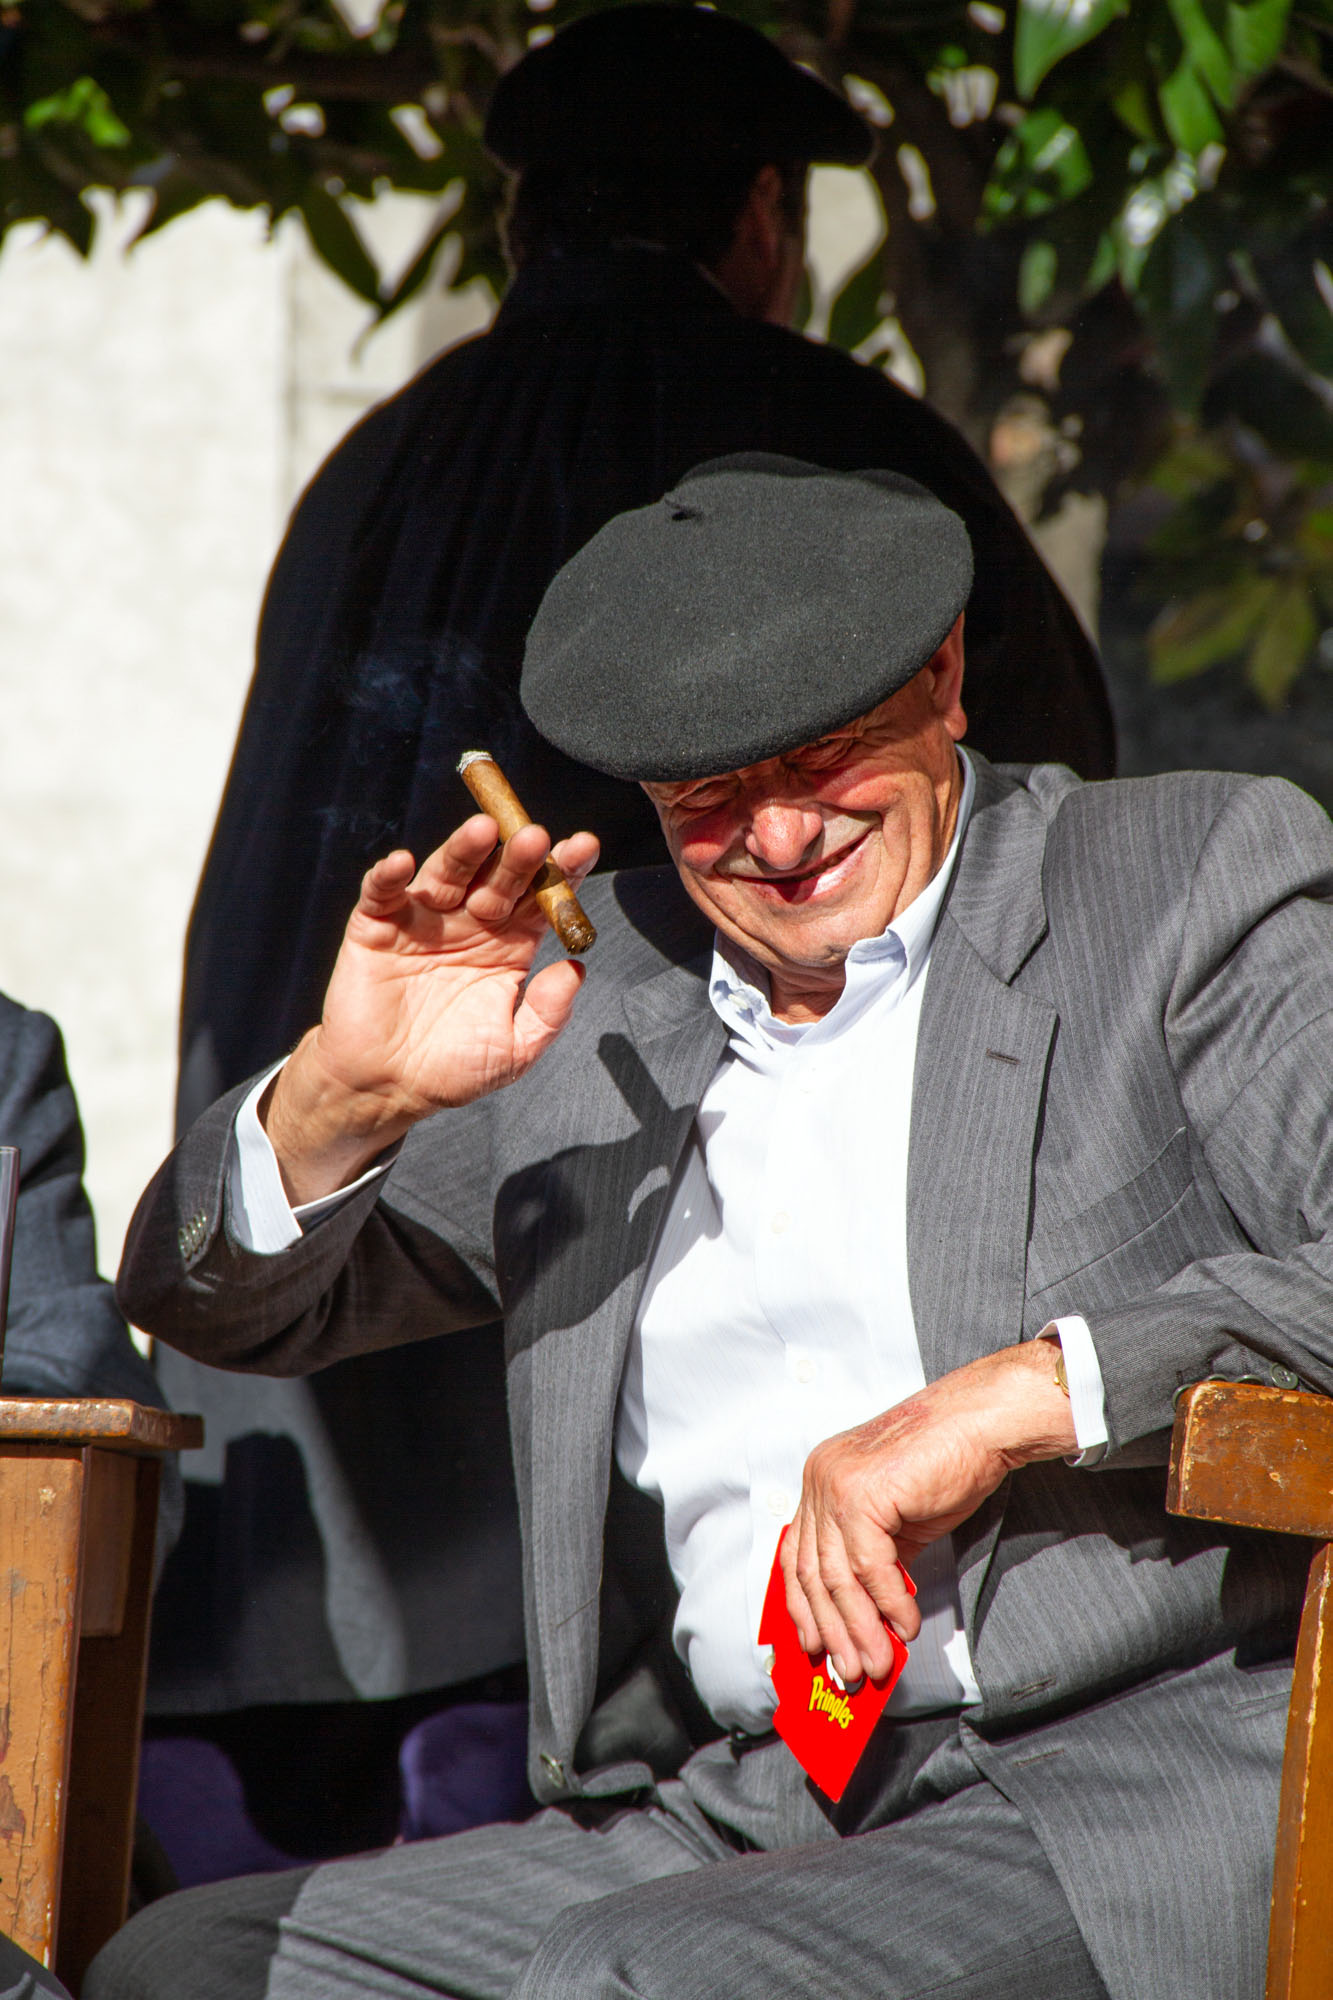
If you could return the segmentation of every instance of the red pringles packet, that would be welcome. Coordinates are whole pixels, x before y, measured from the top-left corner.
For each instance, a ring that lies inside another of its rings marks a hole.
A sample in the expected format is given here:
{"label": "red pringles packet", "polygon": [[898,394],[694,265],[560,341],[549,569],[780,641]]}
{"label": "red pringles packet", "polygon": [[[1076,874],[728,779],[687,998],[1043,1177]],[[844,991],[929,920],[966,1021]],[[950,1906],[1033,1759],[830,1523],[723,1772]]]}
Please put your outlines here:
{"label": "red pringles packet", "polygon": [[[771,1572],[758,1635],[759,1643],[773,1648],[772,1678],[778,1702],[773,1725],[814,1783],[834,1803],[839,1802],[908,1658],[908,1649],[886,1624],[893,1652],[893,1666],[887,1678],[878,1684],[866,1679],[854,1693],[846,1691],[827,1658],[821,1667],[803,1649],[788,1611],[780,1556],[787,1528],[783,1529]],[[915,1596],[915,1585],[900,1564],[906,1586]]]}

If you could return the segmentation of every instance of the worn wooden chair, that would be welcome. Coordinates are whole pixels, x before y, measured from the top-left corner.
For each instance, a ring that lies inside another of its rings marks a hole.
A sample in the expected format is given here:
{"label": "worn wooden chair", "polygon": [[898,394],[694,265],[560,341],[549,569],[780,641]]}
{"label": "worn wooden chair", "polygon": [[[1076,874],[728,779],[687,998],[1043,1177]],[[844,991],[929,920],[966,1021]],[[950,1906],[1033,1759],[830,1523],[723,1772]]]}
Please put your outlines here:
{"label": "worn wooden chair", "polygon": [[0,1625],[0,1934],[8,1935],[56,1973],[76,1995],[88,1961],[126,1918],[159,1484],[163,1455],[202,1444],[203,1421],[120,1400],[64,1400],[0,1398]]}
{"label": "worn wooden chair", "polygon": [[1167,1507],[1178,1514],[1311,1537],[1318,1544],[1309,1573],[1288,1718],[1270,1920],[1266,2000],[1328,2000],[1333,1991],[1333,1399],[1258,1385],[1204,1382],[1185,1392],[1177,1406],[1168,1489]]}

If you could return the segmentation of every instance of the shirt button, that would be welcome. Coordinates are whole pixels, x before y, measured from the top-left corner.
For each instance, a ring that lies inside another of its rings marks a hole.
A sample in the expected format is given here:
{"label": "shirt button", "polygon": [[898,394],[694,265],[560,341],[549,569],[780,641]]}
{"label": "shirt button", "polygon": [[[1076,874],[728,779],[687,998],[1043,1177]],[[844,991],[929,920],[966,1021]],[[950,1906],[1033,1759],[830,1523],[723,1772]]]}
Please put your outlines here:
{"label": "shirt button", "polygon": [[1270,1372],[1273,1383],[1281,1389],[1294,1390],[1299,1386],[1299,1377],[1295,1372],[1284,1366],[1274,1365]]}
{"label": "shirt button", "polygon": [[539,1760],[544,1770],[553,1783],[563,1786],[565,1775],[562,1761],[548,1753],[541,1753]]}
{"label": "shirt button", "polygon": [[774,1234],[784,1233],[790,1225],[791,1219],[789,1213],[784,1210],[777,1210],[771,1218],[771,1229]]}
{"label": "shirt button", "polygon": [[764,1670],[771,1677],[774,1671],[776,1663],[776,1658],[775,1649],[769,1648],[764,1659]]}
{"label": "shirt button", "polygon": [[788,1518],[789,1510],[789,1497],[785,1489],[773,1489],[767,1496],[766,1504],[769,1512],[773,1517],[784,1521]]}
{"label": "shirt button", "polygon": [[802,1357],[795,1365],[794,1372],[796,1380],[804,1385],[814,1380],[817,1371],[815,1363],[809,1357]]}

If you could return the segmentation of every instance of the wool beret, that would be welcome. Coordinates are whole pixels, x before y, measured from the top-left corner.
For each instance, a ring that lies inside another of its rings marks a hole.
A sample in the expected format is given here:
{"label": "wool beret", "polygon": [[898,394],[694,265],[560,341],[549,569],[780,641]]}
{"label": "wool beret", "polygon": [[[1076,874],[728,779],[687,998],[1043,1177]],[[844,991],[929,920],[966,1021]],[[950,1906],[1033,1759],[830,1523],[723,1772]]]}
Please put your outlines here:
{"label": "wool beret", "polygon": [[627,779],[684,781],[736,769],[817,739],[874,707],[904,685],[941,646],[971,593],[972,551],[964,523],[924,486],[890,471],[833,472],[793,459],[755,452],[712,460],[693,470],[659,502],[614,517],[557,573],[541,602],[526,643],[520,698],[537,729],[562,752],[605,773]]}
{"label": "wool beret", "polygon": [[808,72],[794,65],[760,31],[712,9],[658,1],[586,15],[525,56],[497,83],[483,133],[488,151],[511,170],[616,163],[695,163],[706,166],[730,159],[864,164],[873,151],[873,132],[844,99]]}

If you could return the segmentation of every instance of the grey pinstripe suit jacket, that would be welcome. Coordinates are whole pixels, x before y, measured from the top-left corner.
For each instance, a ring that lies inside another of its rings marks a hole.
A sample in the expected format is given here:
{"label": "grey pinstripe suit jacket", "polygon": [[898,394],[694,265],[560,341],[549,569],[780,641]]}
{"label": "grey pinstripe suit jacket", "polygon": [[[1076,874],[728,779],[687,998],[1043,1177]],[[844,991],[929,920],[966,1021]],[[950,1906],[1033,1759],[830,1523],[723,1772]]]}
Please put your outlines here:
{"label": "grey pinstripe suit jacket", "polygon": [[[1163,1507],[1165,1440],[1179,1383],[1282,1369],[1333,1392],[1333,1142],[1327,1110],[1327,1024],[1333,1009],[1333,829],[1317,807],[1285,784],[1204,773],[1086,787],[1059,766],[1000,772],[978,759],[978,799],[935,942],[919,1038],[909,1159],[908,1257],[917,1330],[928,1378],[1077,1310],[1089,1320],[1103,1365],[1112,1448],[1099,1470],[1043,1465],[1016,1475],[956,1536],[964,1610],[985,1706],[966,1735],[979,1766],[1023,1811],[1052,1858],[1111,1992],[1221,2000],[1258,1993],[1289,1652],[1307,1552],[1301,1545],[1170,1520]],[[122,1273],[122,1302],[138,1322],[211,1363],[280,1373],[305,1371],[388,1338],[381,1301],[409,1302],[421,1338],[505,1316],[511,1423],[524,1535],[534,1783],[542,1796],[616,1793],[646,1777],[635,1760],[580,1771],[576,1746],[607,1671],[625,1660],[603,1556],[615,1399],[631,1319],[674,1164],[722,1043],[703,983],[711,939],[668,870],[603,879],[590,895],[601,938],[573,1024],[541,1066],[514,1089],[417,1129],[378,1196],[366,1191],[289,1253],[261,1260],[236,1249],[223,1226],[223,1171],[235,1092],[199,1121],[144,1195]]]}

